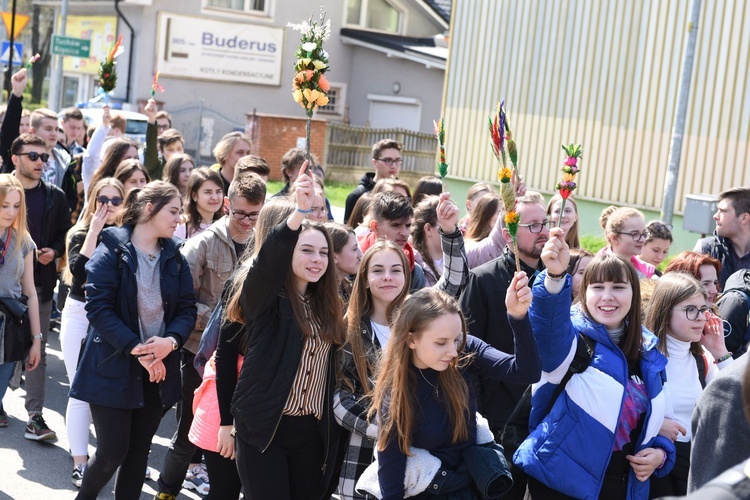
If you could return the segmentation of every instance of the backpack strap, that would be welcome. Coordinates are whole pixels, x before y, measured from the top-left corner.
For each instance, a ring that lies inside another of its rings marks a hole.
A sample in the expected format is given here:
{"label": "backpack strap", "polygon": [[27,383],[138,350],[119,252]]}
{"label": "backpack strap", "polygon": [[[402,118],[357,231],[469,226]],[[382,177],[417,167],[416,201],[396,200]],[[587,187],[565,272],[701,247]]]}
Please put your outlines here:
{"label": "backpack strap", "polygon": [[708,371],[708,360],[704,354],[697,354],[691,352],[691,353],[695,360],[698,371],[699,379],[702,388],[705,389],[706,385],[706,375]]}
{"label": "backpack strap", "polygon": [[587,369],[593,357],[595,343],[590,339],[579,332],[578,335],[578,342],[576,348],[576,352],[566,373],[554,391],[549,403],[546,414],[550,413],[557,399],[563,391],[574,374],[581,373]]}

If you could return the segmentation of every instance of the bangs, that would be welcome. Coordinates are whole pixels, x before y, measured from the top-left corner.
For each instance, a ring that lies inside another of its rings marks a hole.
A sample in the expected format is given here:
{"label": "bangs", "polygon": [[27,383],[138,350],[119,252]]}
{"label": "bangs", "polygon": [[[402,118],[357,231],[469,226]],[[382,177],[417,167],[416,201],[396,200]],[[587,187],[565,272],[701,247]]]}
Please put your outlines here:
{"label": "bangs", "polygon": [[596,257],[589,263],[584,272],[583,281],[584,284],[609,282],[630,284],[629,274],[630,275],[628,267],[630,264],[613,254],[604,254]]}

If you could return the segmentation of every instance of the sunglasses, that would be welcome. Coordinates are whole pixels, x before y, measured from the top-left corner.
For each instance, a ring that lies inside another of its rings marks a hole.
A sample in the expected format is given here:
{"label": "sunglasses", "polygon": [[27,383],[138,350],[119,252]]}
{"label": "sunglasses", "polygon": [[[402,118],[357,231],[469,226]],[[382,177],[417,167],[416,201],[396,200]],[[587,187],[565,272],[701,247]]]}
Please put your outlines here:
{"label": "sunglasses", "polygon": [[123,202],[123,198],[121,197],[114,197],[110,198],[106,196],[100,196],[96,199],[103,205],[110,203],[116,207],[121,205]]}
{"label": "sunglasses", "polygon": [[40,159],[44,162],[46,163],[51,155],[45,153],[29,152],[27,153],[18,153],[15,155],[20,156],[28,156],[31,161],[34,162]]}

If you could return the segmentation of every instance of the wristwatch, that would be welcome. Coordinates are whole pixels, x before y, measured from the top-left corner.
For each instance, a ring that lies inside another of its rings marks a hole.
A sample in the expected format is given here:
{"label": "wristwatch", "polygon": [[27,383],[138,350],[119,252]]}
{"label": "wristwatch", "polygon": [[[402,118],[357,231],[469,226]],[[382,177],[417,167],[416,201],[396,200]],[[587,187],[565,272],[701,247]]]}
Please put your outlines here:
{"label": "wristwatch", "polygon": [[43,335],[44,334],[40,333],[37,335],[32,336],[32,340],[43,340]]}
{"label": "wristwatch", "polygon": [[172,350],[175,351],[179,348],[179,344],[177,340],[174,337],[170,336],[168,337],[167,337],[172,343]]}

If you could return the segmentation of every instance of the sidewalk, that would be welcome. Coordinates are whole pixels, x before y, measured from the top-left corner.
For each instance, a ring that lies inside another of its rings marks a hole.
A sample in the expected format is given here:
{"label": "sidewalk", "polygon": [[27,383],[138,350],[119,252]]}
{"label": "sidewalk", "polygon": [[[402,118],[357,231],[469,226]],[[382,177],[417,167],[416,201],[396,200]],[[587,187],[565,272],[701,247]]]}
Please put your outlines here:
{"label": "sidewalk", "polygon": [[[44,417],[48,424],[57,434],[58,441],[51,443],[29,441],[23,437],[27,414],[24,408],[24,392],[23,387],[15,391],[8,390],[4,399],[4,407],[9,417],[9,427],[0,429],[0,469],[2,473],[0,480],[0,500],[43,499],[74,499],[78,490],[71,482],[73,463],[68,451],[68,444],[64,421],[69,387],[60,349],[59,334],[54,330],[49,333],[47,349],[47,378]],[[149,464],[154,471],[152,480],[144,482],[140,500],[151,500],[155,494],[156,480],[172,436],[176,428],[175,413],[173,408],[165,415],[154,439]],[[112,480],[98,497],[103,500],[114,500]],[[201,495],[184,490],[177,498],[199,500]],[[93,453],[95,439],[91,425],[92,436],[88,453]]]}

